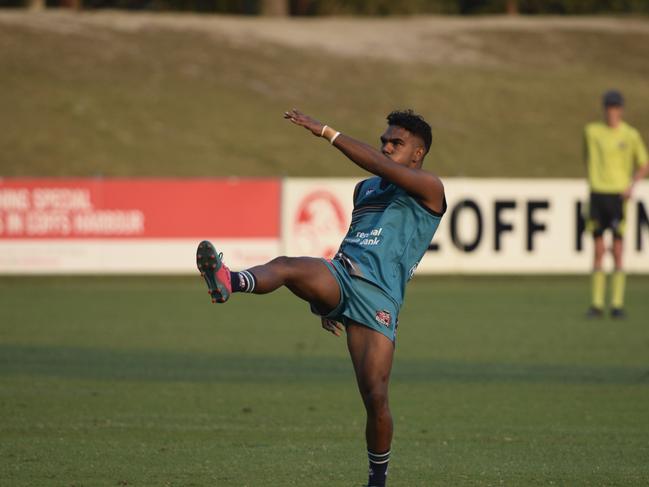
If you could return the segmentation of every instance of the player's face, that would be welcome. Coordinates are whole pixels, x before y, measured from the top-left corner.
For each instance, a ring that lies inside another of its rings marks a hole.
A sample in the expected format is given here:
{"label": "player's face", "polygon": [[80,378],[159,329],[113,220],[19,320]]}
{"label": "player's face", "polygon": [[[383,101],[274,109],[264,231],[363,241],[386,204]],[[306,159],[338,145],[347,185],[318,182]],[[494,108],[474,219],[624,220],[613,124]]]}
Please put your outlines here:
{"label": "player's face", "polygon": [[408,166],[420,167],[425,153],[425,149],[420,138],[401,127],[389,125],[381,137],[381,149],[382,153],[397,163]]}
{"label": "player's face", "polygon": [[620,106],[606,106],[605,109],[605,117],[607,125],[611,127],[617,127],[622,120],[623,108]]}

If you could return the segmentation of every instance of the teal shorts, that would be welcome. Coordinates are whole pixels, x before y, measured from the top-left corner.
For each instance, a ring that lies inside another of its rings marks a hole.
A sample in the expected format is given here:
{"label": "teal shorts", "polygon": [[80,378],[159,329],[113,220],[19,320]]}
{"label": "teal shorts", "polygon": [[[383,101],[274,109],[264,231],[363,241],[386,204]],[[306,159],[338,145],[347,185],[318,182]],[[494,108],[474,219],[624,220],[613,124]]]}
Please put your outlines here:
{"label": "teal shorts", "polygon": [[349,275],[342,262],[336,259],[330,260],[323,259],[332,274],[338,282],[341,296],[340,301],[336,308],[323,317],[342,323],[346,328],[351,320],[368,327],[384,335],[394,342],[396,338],[396,330],[398,326],[398,316],[400,308],[396,301],[381,289],[366,280]]}

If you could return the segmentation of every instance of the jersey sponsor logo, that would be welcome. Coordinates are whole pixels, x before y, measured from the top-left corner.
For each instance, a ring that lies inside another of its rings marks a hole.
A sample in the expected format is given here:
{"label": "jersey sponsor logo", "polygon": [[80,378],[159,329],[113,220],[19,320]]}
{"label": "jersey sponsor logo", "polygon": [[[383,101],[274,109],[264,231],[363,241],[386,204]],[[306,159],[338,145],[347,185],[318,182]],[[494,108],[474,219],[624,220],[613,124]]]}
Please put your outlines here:
{"label": "jersey sponsor logo", "polygon": [[344,241],[348,243],[357,244],[361,246],[375,246],[380,244],[382,240],[380,237],[383,229],[382,227],[378,228],[374,228],[368,232],[362,232],[360,231],[356,232],[355,236],[345,238]]}
{"label": "jersey sponsor logo", "polygon": [[390,327],[391,321],[391,314],[389,311],[385,310],[381,310],[376,312],[375,318],[377,322],[387,327]]}

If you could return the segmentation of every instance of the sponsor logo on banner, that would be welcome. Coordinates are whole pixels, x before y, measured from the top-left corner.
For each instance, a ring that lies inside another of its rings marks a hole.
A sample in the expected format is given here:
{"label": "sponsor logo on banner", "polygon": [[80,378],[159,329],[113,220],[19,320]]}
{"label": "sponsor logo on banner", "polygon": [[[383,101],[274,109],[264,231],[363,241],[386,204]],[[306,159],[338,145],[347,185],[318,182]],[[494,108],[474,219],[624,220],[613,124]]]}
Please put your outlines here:
{"label": "sponsor logo on banner", "polygon": [[[518,179],[506,180],[449,179],[444,182],[450,207],[419,269],[425,272],[551,273],[588,273],[592,267],[593,244],[586,225],[589,191],[585,180],[555,179]],[[625,245],[625,266],[630,273],[649,273],[649,184],[643,182],[637,186],[634,197],[627,203]],[[611,254],[607,252],[605,267],[610,270],[613,265]],[[611,239],[611,234],[607,231],[606,238]]]}
{"label": "sponsor logo on banner", "polygon": [[90,179],[1,179],[0,184],[0,239],[46,238],[174,238],[211,236],[244,238],[249,237],[279,237],[280,182],[275,180],[252,180],[230,181],[224,180]]}
{"label": "sponsor logo on banner", "polygon": [[[435,236],[417,269],[417,273],[512,273],[589,273],[592,265],[593,243],[586,226],[589,191],[585,179],[482,179],[448,178],[444,180],[448,207]],[[337,213],[325,205],[313,205],[306,221],[322,221],[320,225],[304,226],[308,231],[298,232],[299,225],[283,225],[283,240],[287,255],[321,255],[321,251],[335,249],[345,236],[353,207],[352,196],[357,179],[287,179],[284,184],[282,211],[283,221],[298,222],[303,202],[309,200],[309,195],[329,193],[328,200],[339,201],[346,225],[340,225]],[[625,267],[631,273],[649,273],[649,182],[643,181],[636,186],[633,199],[627,203],[625,244]],[[607,253],[605,266],[611,269],[613,261]]]}
{"label": "sponsor logo on banner", "polygon": [[190,273],[195,271],[194,254],[196,243],[204,239],[212,239],[231,265],[245,267],[265,262],[278,255],[280,246],[280,196],[281,184],[280,180],[156,179],[10,179],[0,179],[0,273]]}
{"label": "sponsor logo on banner", "polygon": [[281,210],[283,254],[290,256],[308,256],[330,258],[334,256],[350,225],[353,206],[353,193],[357,180],[346,178],[315,179],[311,178],[290,178],[283,181]]}
{"label": "sponsor logo on banner", "polygon": [[145,234],[145,217],[143,212],[136,208],[99,208],[91,187],[4,187],[0,186],[0,238],[25,238],[48,237],[65,238],[69,237],[126,236],[139,237]]}
{"label": "sponsor logo on banner", "polygon": [[345,215],[343,206],[337,194],[326,190],[315,190],[304,195],[299,201],[293,222],[294,228],[292,237],[295,241],[296,247],[302,250],[305,255],[328,258],[333,257],[340,244],[340,235],[345,233],[347,226],[347,219]]}

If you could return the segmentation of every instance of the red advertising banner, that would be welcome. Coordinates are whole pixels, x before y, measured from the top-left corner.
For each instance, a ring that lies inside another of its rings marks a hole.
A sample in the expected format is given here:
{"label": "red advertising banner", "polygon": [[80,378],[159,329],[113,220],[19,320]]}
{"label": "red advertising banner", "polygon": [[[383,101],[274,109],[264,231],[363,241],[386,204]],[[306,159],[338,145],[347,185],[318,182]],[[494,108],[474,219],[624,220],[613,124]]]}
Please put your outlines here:
{"label": "red advertising banner", "polygon": [[280,238],[280,205],[281,181],[274,179],[247,180],[205,179],[0,179],[0,239],[160,239],[216,237],[231,238]]}

